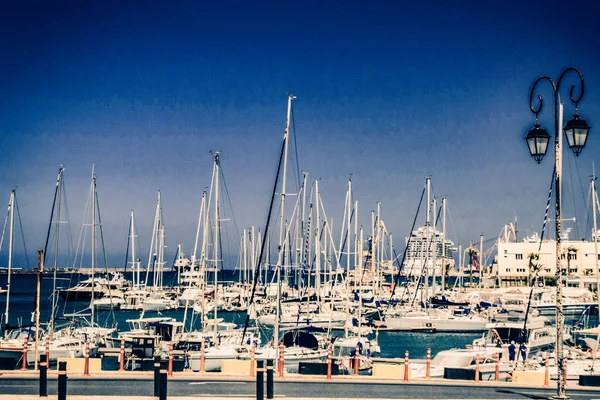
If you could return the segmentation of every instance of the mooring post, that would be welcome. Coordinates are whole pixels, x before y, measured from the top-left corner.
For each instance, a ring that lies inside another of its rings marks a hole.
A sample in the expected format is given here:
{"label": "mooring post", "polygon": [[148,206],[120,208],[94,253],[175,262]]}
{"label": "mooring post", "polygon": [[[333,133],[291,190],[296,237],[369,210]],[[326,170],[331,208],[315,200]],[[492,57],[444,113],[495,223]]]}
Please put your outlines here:
{"label": "mooring post", "polygon": [[407,349],[405,352],[404,372],[404,377],[403,381],[406,382],[410,381],[409,380],[409,352]]}
{"label": "mooring post", "polygon": [[204,338],[201,343],[200,365],[200,372],[203,373],[205,372],[205,343]]}
{"label": "mooring post", "polygon": [[160,387],[160,356],[155,356],[154,359],[154,397],[159,397]]}
{"label": "mooring post", "polygon": [[278,370],[279,372],[278,377],[283,379],[284,375],[284,356],[285,348],[283,343],[282,341],[279,347],[279,351]]}
{"label": "mooring post", "polygon": [[173,376],[173,345],[171,342],[169,345],[168,365],[168,376],[171,377]]}
{"label": "mooring post", "polygon": [[167,398],[167,386],[168,374],[165,362],[161,361],[160,370],[160,379],[159,396],[159,400],[166,400]]}
{"label": "mooring post", "polygon": [[85,350],[84,369],[83,376],[87,377],[90,376],[89,367],[89,341],[86,341],[85,346]]}
{"label": "mooring post", "polygon": [[545,366],[545,371],[544,382],[544,386],[547,387],[549,386],[549,363],[548,356],[546,353]]}
{"label": "mooring post", "polygon": [[67,362],[59,362],[58,369],[58,400],[66,400],[67,396]]}
{"label": "mooring post", "polygon": [[47,365],[47,369],[50,369],[50,338],[48,334],[45,339],[45,352]]}
{"label": "mooring post", "polygon": [[332,347],[330,344],[328,348],[327,368],[327,375],[326,379],[329,380],[333,379],[332,378]]}
{"label": "mooring post", "polygon": [[124,371],[124,367],[125,349],[125,342],[124,338],[121,338],[120,345],[120,353],[119,370],[117,371],[121,372]]}
{"label": "mooring post", "polygon": [[41,358],[40,366],[39,371],[39,396],[42,397],[47,397],[47,364],[48,366],[46,355],[44,354],[40,356]]}
{"label": "mooring post", "polygon": [[262,360],[258,360],[257,362],[256,385],[256,399],[259,400],[263,400],[264,398],[264,361]]}
{"label": "mooring post", "polygon": [[476,384],[480,383],[479,382],[479,375],[480,369],[479,371],[480,356],[478,353],[476,356],[475,379],[474,382]]}
{"label": "mooring post", "polygon": [[272,359],[268,359],[267,361],[266,372],[266,398],[269,399],[273,399],[274,397],[274,360]]}
{"label": "mooring post", "polygon": [[426,369],[426,378],[429,379],[431,378],[430,372],[431,364],[431,350],[429,347],[427,350]]}
{"label": "mooring post", "polygon": [[354,375],[357,376],[359,371],[359,347],[357,343],[355,350],[354,363]]}
{"label": "mooring post", "polygon": [[499,353],[496,353],[495,364],[495,376],[494,380],[495,382],[499,382]]}
{"label": "mooring post", "polygon": [[27,340],[25,339],[23,343],[22,354],[22,360],[21,371],[26,371],[27,369]]}

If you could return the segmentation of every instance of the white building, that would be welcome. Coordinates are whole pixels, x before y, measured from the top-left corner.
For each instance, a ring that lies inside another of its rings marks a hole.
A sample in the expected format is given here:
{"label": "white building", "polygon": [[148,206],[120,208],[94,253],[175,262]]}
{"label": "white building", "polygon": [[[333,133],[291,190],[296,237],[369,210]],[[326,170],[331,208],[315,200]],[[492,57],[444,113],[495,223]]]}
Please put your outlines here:
{"label": "white building", "polygon": [[[539,277],[554,277],[556,272],[556,242],[552,240],[544,240],[540,245],[539,236],[536,234],[519,242],[498,242],[498,249],[496,270],[491,272],[497,276],[500,286],[512,286],[527,285],[537,265]],[[595,276],[600,260],[598,253],[600,249],[600,236],[597,247],[593,241],[583,241],[561,240],[561,267],[564,275],[573,278],[579,278],[587,276]],[[530,258],[531,254],[539,254],[539,259],[533,259],[530,265]]]}
{"label": "white building", "polygon": [[456,249],[452,241],[447,239],[443,240],[443,233],[436,230],[432,227],[423,226],[412,232],[410,238],[405,238],[408,245],[406,257],[403,268],[403,275],[419,276],[424,270],[424,266],[426,266],[428,276],[433,276],[434,271],[433,266],[435,260],[435,276],[441,276],[443,269],[443,265],[450,265],[450,270],[455,268],[454,253]]}

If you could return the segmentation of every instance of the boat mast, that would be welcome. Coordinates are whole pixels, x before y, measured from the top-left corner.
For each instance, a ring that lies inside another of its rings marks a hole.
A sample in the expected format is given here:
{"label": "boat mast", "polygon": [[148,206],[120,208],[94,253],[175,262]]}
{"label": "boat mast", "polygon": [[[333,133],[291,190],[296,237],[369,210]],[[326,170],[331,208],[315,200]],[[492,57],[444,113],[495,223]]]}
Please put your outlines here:
{"label": "boat mast", "polygon": [[219,244],[219,152],[215,152],[214,162],[215,164],[214,169],[215,173],[214,177],[215,181],[214,185],[215,195],[214,202],[215,212],[214,231],[215,229],[214,238],[214,309],[213,314],[214,318],[213,335],[213,342],[217,344],[217,318],[218,286],[218,278],[217,280],[219,253],[218,254]]}
{"label": "boat mast", "polygon": [[432,207],[434,215],[433,216],[434,219],[431,239],[430,248],[432,244],[433,249],[431,257],[432,265],[433,266],[432,273],[432,296],[435,296],[437,290],[436,273],[438,241],[437,232],[437,202],[435,198],[432,201]]}
{"label": "boat mast", "polygon": [[[596,179],[594,170],[591,180],[591,192],[593,207],[592,206],[593,220],[593,229],[594,229],[592,237],[594,241],[595,262],[596,284],[596,292],[600,294],[600,272],[598,262],[598,239],[597,216],[596,214],[600,206],[597,195],[595,185],[595,181]],[[596,344],[594,350],[593,355],[597,354],[598,348],[598,343],[600,340],[600,326],[598,329],[598,334],[596,340]],[[594,367],[596,357],[594,355],[592,358],[592,364],[591,369],[593,375],[594,372]],[[600,311],[600,296],[598,296],[598,306]]]}
{"label": "boat mast", "polygon": [[130,212],[130,232],[131,254],[131,258],[133,277],[133,285],[136,289],[139,285],[139,278],[140,280],[139,272],[139,263],[136,269],[135,246],[135,239],[134,216],[134,212],[132,209]]}
{"label": "boat mast", "polygon": [[445,279],[446,271],[445,263],[446,249],[446,197],[442,197],[442,258],[441,281],[441,289],[442,295],[444,294],[446,285]]}
{"label": "boat mast", "polygon": [[92,277],[91,298],[91,326],[94,327],[95,313],[94,308],[95,272],[95,248],[96,230],[95,232],[96,224],[96,178],[94,174],[92,177],[92,224],[91,229],[92,233],[91,250],[91,273]]}
{"label": "boat mast", "polygon": [[51,314],[49,326],[49,333],[51,341],[53,336],[55,313],[57,302],[57,296],[56,298],[57,291],[56,286],[58,261],[59,241],[59,232],[61,213],[61,204],[63,175],[64,167],[60,165],[57,181],[56,193],[57,197],[57,215],[55,221],[55,245],[54,260],[53,281],[52,304]]}
{"label": "boat mast", "polygon": [[[8,207],[9,217],[9,243],[8,248],[7,283],[6,303],[5,312],[5,325],[8,325],[9,319],[9,308],[11,285],[11,278],[12,262],[14,243],[13,245],[14,222],[14,211],[15,203],[16,189],[12,189],[11,193]],[[6,335],[6,329],[5,331],[5,337]]]}
{"label": "boat mast", "polygon": [[[425,182],[427,186],[427,217],[425,221],[425,230],[426,234],[425,239],[425,245],[431,243],[431,177],[425,178]],[[427,307],[427,302],[429,299],[429,267],[428,263],[430,262],[431,258],[430,259],[429,249],[425,248],[425,256],[424,260],[425,265],[424,280],[423,287],[424,295],[422,298],[425,304],[425,307]]]}
{"label": "boat mast", "polygon": [[280,219],[279,240],[278,244],[279,248],[278,255],[278,259],[276,267],[277,290],[276,301],[276,322],[274,328],[274,340],[273,342],[276,348],[279,342],[279,322],[281,310],[281,268],[285,221],[285,201],[287,177],[287,167],[289,143],[289,136],[291,116],[292,101],[296,97],[290,94],[288,97],[288,102],[286,124],[284,135],[284,148],[283,171],[281,192]]}

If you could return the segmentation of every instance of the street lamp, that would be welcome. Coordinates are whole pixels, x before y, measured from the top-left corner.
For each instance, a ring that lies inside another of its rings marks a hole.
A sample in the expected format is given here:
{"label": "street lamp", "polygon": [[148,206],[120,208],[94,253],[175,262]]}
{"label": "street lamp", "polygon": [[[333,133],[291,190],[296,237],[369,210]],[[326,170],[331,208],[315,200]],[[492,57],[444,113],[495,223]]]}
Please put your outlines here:
{"label": "street lamp", "polygon": [[538,83],[545,80],[551,84],[554,97],[554,118],[555,178],[554,186],[555,190],[555,201],[556,259],[556,354],[558,374],[557,381],[557,395],[553,398],[560,399],[567,399],[564,384],[565,370],[563,348],[563,336],[564,316],[562,302],[561,270],[560,266],[561,248],[560,186],[560,163],[561,151],[559,143],[559,137],[561,130],[559,123],[559,92],[564,76],[571,71],[576,72],[579,76],[581,88],[578,97],[574,97],[575,84],[570,87],[569,98],[575,104],[576,112],[573,119],[568,121],[564,129],[569,146],[577,157],[585,145],[590,127],[585,121],[579,118],[577,107],[584,94],[584,81],[582,73],[576,68],[570,67],[562,72],[556,84],[550,77],[544,75],[537,78],[531,89],[529,102],[530,110],[536,115],[536,124],[528,133],[525,139],[531,155],[538,164],[542,160],[548,147],[549,135],[545,129],[541,128],[538,122],[538,116],[543,106],[543,99],[541,95],[537,95],[539,102],[538,108],[534,107],[533,100],[534,92]]}

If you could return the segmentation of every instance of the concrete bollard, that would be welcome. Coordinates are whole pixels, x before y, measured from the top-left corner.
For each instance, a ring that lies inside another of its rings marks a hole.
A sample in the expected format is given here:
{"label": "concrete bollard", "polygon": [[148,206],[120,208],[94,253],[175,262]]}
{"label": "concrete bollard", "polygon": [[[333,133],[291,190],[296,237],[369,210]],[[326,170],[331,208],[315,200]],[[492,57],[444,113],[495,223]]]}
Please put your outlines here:
{"label": "concrete bollard", "polygon": [[274,397],[274,360],[270,359],[268,361],[267,359],[266,374],[266,398],[269,399],[273,399]]}
{"label": "concrete bollard", "polygon": [[430,379],[431,377],[430,373],[431,363],[431,349],[429,348],[427,349],[426,368],[426,379]]}
{"label": "concrete bollard", "polygon": [[173,345],[171,342],[169,345],[168,365],[168,376],[171,377],[173,376]]}
{"label": "concrete bollard", "polygon": [[67,362],[59,362],[58,369],[58,400],[66,400],[67,396]]}
{"label": "concrete bollard", "polygon": [[545,364],[545,370],[544,383],[544,387],[548,387],[549,385],[549,364],[548,355],[546,355]]}
{"label": "concrete bollard", "polygon": [[409,380],[409,352],[407,349],[405,352],[404,375],[404,377],[403,381],[406,382],[410,381]]}
{"label": "concrete bollard", "polygon": [[329,380],[333,379],[332,378],[332,347],[330,344],[328,348],[327,368],[327,375],[326,379]]}
{"label": "concrete bollard", "polygon": [[163,362],[161,362],[160,371],[159,400],[166,400],[167,398],[167,384],[168,378],[166,364],[165,366]]}
{"label": "concrete bollard", "polygon": [[26,339],[24,340],[23,341],[23,349],[21,352],[21,371],[27,371],[27,339]]}
{"label": "concrete bollard", "polygon": [[50,339],[49,335],[47,335],[45,341],[45,352],[47,365],[47,369],[51,369],[49,368],[50,362]]}
{"label": "concrete bollard", "polygon": [[39,371],[39,396],[42,397],[47,397],[47,365],[48,365],[47,361],[47,357],[44,353],[42,356],[41,354],[41,359]]}
{"label": "concrete bollard", "polygon": [[479,372],[480,355],[478,354],[477,353],[476,358],[475,376],[474,384],[478,384],[479,382]]}
{"label": "concrete bollard", "polygon": [[256,399],[259,400],[263,400],[264,398],[264,361],[262,360],[258,360],[257,362],[256,385]]}
{"label": "concrete bollard", "polygon": [[201,343],[200,366],[200,372],[203,373],[205,372],[205,343],[204,338]]}
{"label": "concrete bollard", "polygon": [[84,369],[83,376],[87,377],[90,376],[89,367],[89,341],[86,341],[85,346],[85,350]]}
{"label": "concrete bollard", "polygon": [[499,382],[499,353],[496,353],[495,364],[495,376],[494,380],[495,382]]}
{"label": "concrete bollard", "polygon": [[121,372],[124,371],[124,367],[125,349],[125,342],[124,338],[121,338],[120,347],[120,351],[119,370],[117,371]]}
{"label": "concrete bollard", "polygon": [[154,397],[159,397],[160,387],[160,356],[155,356],[154,359]]}
{"label": "concrete bollard", "polygon": [[284,375],[284,354],[285,348],[283,343],[281,343],[279,347],[279,351],[278,370],[279,372],[278,377],[283,379]]}
{"label": "concrete bollard", "polygon": [[359,347],[357,343],[355,350],[354,365],[354,375],[356,376],[358,375],[359,367]]}
{"label": "concrete bollard", "polygon": [[250,367],[250,377],[254,377],[255,375],[255,347],[254,343],[252,343],[251,348]]}

